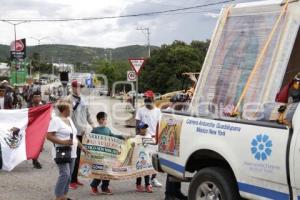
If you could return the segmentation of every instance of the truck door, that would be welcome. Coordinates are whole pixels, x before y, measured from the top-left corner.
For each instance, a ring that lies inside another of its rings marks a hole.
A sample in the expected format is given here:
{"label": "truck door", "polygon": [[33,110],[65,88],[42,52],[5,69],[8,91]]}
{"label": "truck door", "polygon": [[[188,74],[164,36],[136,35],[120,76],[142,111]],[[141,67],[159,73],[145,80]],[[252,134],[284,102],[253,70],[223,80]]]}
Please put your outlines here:
{"label": "truck door", "polygon": [[[290,177],[294,193],[294,199],[300,199],[300,109],[299,104],[293,116],[293,129],[294,129],[292,137],[290,155],[289,161]],[[295,40],[294,46],[292,50],[288,64],[283,81],[282,86],[283,87],[289,83],[293,78],[296,74],[300,72],[300,58],[299,60],[300,52],[300,29],[298,25],[297,24],[298,30]],[[292,36],[290,37],[293,38]]]}

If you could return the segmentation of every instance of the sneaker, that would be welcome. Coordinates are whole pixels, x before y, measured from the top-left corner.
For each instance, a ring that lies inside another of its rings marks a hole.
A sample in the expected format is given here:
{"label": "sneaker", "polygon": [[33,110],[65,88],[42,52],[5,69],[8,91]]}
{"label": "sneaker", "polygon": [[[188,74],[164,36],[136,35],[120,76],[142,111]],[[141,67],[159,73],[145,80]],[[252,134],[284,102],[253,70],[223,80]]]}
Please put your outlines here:
{"label": "sneaker", "polygon": [[158,178],[154,178],[152,181],[153,188],[154,187],[162,187],[162,184],[156,179]]}
{"label": "sneaker", "polygon": [[91,194],[94,195],[99,195],[100,194],[97,187],[91,187]]}
{"label": "sneaker", "polygon": [[152,193],[153,192],[152,187],[153,186],[149,185],[148,186],[147,185],[145,189],[147,193]]}
{"label": "sneaker", "polygon": [[76,190],[77,188],[77,184],[75,183],[70,183],[69,188],[69,189]]}
{"label": "sneaker", "polygon": [[144,188],[140,185],[137,185],[136,187],[136,191],[139,192],[144,192]]}
{"label": "sneaker", "polygon": [[79,186],[84,186],[84,184],[78,181],[75,183]]}
{"label": "sneaker", "polygon": [[111,189],[109,188],[103,190],[102,188],[102,194],[108,195],[112,195],[113,193]]}

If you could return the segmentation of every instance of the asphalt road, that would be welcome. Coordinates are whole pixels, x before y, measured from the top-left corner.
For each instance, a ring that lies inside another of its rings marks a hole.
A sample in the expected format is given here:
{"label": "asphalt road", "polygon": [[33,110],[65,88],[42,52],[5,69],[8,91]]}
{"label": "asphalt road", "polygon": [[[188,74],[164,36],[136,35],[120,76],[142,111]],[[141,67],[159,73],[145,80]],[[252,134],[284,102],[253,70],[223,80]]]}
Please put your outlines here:
{"label": "asphalt road", "polygon": [[[58,176],[58,171],[54,162],[51,158],[51,153],[52,144],[46,141],[44,147],[44,149],[40,156],[39,160],[44,167],[41,169],[34,169],[32,165],[31,161],[26,161],[19,165],[11,172],[6,172],[0,171],[0,200],[12,200],[16,199],[29,200],[46,200],[54,199],[54,195],[53,193],[55,184]],[[135,192],[135,180],[121,181],[112,181],[110,185],[114,193],[113,195],[109,196],[102,195],[98,196],[94,196],[90,195],[90,188],[89,186],[90,180],[84,178],[80,179],[85,185],[73,191],[70,191],[69,196],[75,199],[86,200],[98,199],[109,200],[115,200],[119,199],[126,200],[160,200],[164,199],[164,186],[161,188],[154,188],[154,192],[152,194],[146,193],[139,193]],[[87,103],[89,103],[92,116],[95,116],[98,111],[105,110],[109,116],[109,125],[113,130],[115,132],[123,134],[134,134],[134,129],[124,127],[124,121],[132,116],[126,112],[126,105],[119,105],[120,101],[111,99],[107,97],[100,97],[91,95],[86,98]],[[158,178],[165,186],[165,174],[158,174]],[[183,192],[186,193],[188,185],[185,183],[183,186]]]}

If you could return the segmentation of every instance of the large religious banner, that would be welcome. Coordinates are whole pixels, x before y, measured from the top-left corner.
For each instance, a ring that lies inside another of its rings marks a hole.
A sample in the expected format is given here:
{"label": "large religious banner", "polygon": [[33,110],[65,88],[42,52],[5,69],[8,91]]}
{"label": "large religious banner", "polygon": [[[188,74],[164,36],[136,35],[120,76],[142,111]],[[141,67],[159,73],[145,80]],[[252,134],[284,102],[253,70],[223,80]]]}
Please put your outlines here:
{"label": "large religious banner", "polygon": [[[257,10],[253,10],[250,14],[238,13],[234,13],[229,15],[224,25],[219,30],[217,39],[213,41],[214,48],[212,52],[211,50],[206,63],[202,70],[196,93],[195,99],[197,102],[194,106],[208,102],[210,106],[203,110],[201,106],[198,109],[200,113],[204,113],[208,112],[212,113],[223,112],[223,108],[234,108],[237,104],[242,94],[248,80],[250,80],[249,87],[241,105],[242,106],[248,103],[261,103],[268,91],[273,97],[276,92],[276,88],[280,88],[280,81],[281,73],[273,73],[279,69],[274,69],[274,62],[277,45],[284,27],[285,17],[281,19],[274,35],[270,37],[272,31],[275,23],[279,16],[280,10],[272,12],[261,12]],[[272,40],[256,71],[251,79],[249,79],[260,54],[265,46],[268,39]],[[271,73],[278,78],[276,82],[269,83],[269,77]]]}
{"label": "large religious banner", "polygon": [[117,138],[113,137],[90,133],[85,135],[82,142],[83,144],[91,154],[86,155],[82,153],[80,163],[79,171],[79,175],[88,178],[95,178],[105,180],[121,180],[134,178],[154,174],[155,172],[152,165],[152,161],[151,150],[148,150],[149,145],[153,144],[152,138],[146,138],[138,137],[129,139],[124,141]]}

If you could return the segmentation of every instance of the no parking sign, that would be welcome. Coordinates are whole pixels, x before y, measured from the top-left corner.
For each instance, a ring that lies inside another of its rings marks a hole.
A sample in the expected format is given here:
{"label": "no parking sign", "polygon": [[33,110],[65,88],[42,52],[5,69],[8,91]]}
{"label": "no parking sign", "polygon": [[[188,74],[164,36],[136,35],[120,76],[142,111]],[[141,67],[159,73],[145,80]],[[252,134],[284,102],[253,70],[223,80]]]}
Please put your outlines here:
{"label": "no parking sign", "polygon": [[136,81],[137,76],[136,75],[135,71],[127,71],[127,81]]}

